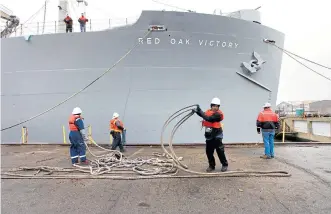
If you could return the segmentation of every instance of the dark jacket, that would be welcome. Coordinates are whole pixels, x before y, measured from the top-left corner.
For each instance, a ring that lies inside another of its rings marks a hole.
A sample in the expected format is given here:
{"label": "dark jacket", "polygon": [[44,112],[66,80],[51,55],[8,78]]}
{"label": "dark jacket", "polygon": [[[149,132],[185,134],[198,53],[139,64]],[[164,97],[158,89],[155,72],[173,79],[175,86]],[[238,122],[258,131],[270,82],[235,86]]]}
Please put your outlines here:
{"label": "dark jacket", "polygon": [[72,21],[71,16],[70,18],[69,16],[65,18],[64,21],[66,23],[66,27],[68,28],[72,28],[73,23],[73,19]]}
{"label": "dark jacket", "polygon": [[265,109],[259,113],[256,123],[257,128],[262,128],[262,130],[267,131],[274,131],[274,130],[279,128],[279,116],[270,109]]}
{"label": "dark jacket", "polygon": [[[204,119],[205,120],[209,122],[219,122],[223,120],[223,114],[218,114],[220,113],[216,112],[212,115],[210,116],[206,116],[204,112],[200,109],[200,111],[197,111],[197,115],[198,115]],[[215,138],[222,139],[223,137],[223,132],[222,128],[212,128],[211,133],[209,133],[205,132],[205,136],[206,140],[210,140]]]}

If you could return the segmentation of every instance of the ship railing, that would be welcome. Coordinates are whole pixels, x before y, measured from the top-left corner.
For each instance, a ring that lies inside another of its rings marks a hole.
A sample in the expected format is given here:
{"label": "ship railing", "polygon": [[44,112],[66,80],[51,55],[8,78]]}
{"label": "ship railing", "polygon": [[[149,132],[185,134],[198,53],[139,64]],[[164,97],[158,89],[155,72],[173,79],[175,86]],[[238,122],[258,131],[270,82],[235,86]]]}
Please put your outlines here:
{"label": "ship railing", "polygon": [[[26,35],[38,35],[47,34],[66,33],[66,24],[61,20],[59,21],[55,21],[37,22],[33,22],[19,25],[9,37],[14,37]],[[135,23],[139,17],[128,17],[130,18],[120,19],[90,19],[86,24],[86,32],[101,31],[131,25]],[[73,27],[72,32],[80,32],[80,25],[77,20],[73,17]],[[1,25],[0,30],[6,27]]]}

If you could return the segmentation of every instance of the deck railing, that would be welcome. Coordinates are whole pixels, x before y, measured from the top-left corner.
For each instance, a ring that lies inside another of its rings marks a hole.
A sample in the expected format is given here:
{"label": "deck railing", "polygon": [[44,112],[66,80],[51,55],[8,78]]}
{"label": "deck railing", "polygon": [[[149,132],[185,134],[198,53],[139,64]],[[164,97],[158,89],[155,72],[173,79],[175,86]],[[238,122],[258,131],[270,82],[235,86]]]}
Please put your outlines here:
{"label": "deck railing", "polygon": [[[62,19],[61,21],[56,21],[36,22],[28,23],[24,24],[20,24],[16,29],[11,35],[10,37],[29,35],[53,34],[58,33],[65,33],[66,26]],[[96,31],[100,31],[122,26],[131,25],[135,23],[139,17],[129,17],[131,18],[119,19],[90,19],[86,24],[86,32]],[[77,20],[73,18],[73,28],[72,32],[80,32],[80,25]],[[2,24],[0,28],[0,31],[6,27]]]}

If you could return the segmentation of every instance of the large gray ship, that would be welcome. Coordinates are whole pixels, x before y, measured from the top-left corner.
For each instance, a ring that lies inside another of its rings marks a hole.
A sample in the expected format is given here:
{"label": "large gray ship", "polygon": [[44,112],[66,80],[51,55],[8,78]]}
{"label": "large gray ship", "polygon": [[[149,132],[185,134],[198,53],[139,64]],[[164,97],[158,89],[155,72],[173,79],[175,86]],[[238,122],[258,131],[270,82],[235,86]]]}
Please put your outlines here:
{"label": "large gray ship", "polygon": [[[198,103],[204,111],[208,108],[213,97],[219,97],[221,101],[221,109],[224,114],[224,142],[253,143],[262,141],[261,136],[256,133],[256,118],[264,103],[269,101],[275,108],[282,58],[282,52],[264,40],[273,40],[281,48],[284,43],[284,34],[262,24],[258,10],[242,10],[227,16],[186,12],[164,11],[142,11],[141,16],[134,24],[103,31],[94,32],[62,33],[1,38],[1,129],[6,128],[41,112],[57,104],[89,83],[114,64],[138,42],[141,43],[106,75],[80,94],[57,108],[39,117],[24,124],[1,132],[3,143],[15,143],[20,142],[22,125],[28,128],[28,138],[30,143],[63,143],[62,128],[64,124],[68,136],[68,118],[75,106],[82,108],[86,126],[91,125],[93,139],[99,143],[109,143],[109,125],[113,112],[118,112],[127,129],[126,144],[159,144],[162,125],[172,113],[183,107]],[[192,144],[204,142],[203,130],[201,130],[201,118],[194,115],[178,130],[174,144]],[[150,28],[157,27],[147,37],[143,38]]]}

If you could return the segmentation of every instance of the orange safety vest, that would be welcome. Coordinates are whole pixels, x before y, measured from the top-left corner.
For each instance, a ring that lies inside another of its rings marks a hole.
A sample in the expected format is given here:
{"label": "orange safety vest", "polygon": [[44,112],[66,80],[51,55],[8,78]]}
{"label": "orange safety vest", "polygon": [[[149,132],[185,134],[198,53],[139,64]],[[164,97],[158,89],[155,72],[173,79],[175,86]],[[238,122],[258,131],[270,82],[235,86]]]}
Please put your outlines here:
{"label": "orange safety vest", "polygon": [[118,120],[120,119],[115,118],[111,120],[110,123],[110,130],[113,131],[117,132],[121,132],[123,131],[119,129],[116,125],[116,121],[119,121],[120,122],[120,126],[122,126],[124,128],[122,121]]}
{"label": "orange safety vest", "polygon": [[85,23],[88,21],[87,18],[83,17],[80,17],[79,20]]}
{"label": "orange safety vest", "polygon": [[264,110],[259,113],[257,120],[262,123],[269,122],[278,122],[279,118],[277,114],[275,113],[270,109],[268,110]]}
{"label": "orange safety vest", "polygon": [[[223,124],[220,122],[210,122],[203,120],[202,122],[202,126],[204,126],[210,128],[219,128],[223,127]],[[205,115],[209,117],[212,116],[215,112],[210,109],[206,111],[205,114]],[[218,110],[217,112],[222,115],[223,115],[224,118],[224,116],[222,112],[223,111]]]}
{"label": "orange safety vest", "polygon": [[81,118],[80,115],[71,115],[69,118],[69,130],[72,131],[78,131],[78,127],[76,126],[74,122],[75,122],[77,118]]}

